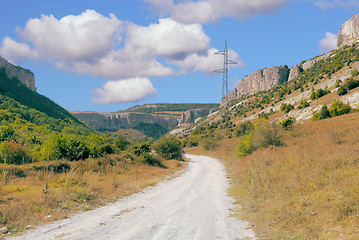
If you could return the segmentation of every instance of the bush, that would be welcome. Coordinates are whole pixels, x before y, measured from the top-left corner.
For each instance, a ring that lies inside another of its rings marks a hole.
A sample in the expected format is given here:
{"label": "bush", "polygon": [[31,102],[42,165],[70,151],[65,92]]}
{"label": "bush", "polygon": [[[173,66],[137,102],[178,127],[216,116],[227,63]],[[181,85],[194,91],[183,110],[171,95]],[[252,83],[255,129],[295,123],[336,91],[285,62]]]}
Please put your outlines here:
{"label": "bush", "polygon": [[306,99],[302,99],[299,104],[298,107],[298,109],[306,108],[306,107],[310,106],[310,105],[309,101],[308,103]]}
{"label": "bush", "polygon": [[253,124],[249,121],[247,121],[245,122],[240,124],[236,126],[235,130],[235,134],[237,137],[242,136],[247,134],[254,129],[254,128]]}
{"label": "bush", "polygon": [[282,138],[283,140],[283,136],[282,132],[283,130],[278,124],[274,123],[265,123],[257,129],[256,130],[255,135],[255,139],[259,147],[265,147],[265,148],[272,145],[277,146],[279,146],[283,145]]}
{"label": "bush", "polygon": [[347,89],[342,86],[341,86],[339,87],[337,92],[339,96],[341,96],[346,94],[349,92],[346,90]]}
{"label": "bush", "polygon": [[133,153],[138,156],[142,156],[141,155],[146,153],[150,153],[151,151],[150,145],[147,143],[138,143],[133,146]]}
{"label": "bush", "polygon": [[318,113],[313,113],[313,119],[314,121],[323,119],[330,118],[330,114],[328,109],[326,105],[324,105],[320,110]]}
{"label": "bush", "polygon": [[289,117],[285,119],[280,122],[280,125],[286,130],[290,129],[295,122],[295,119],[293,117]]}
{"label": "bush", "polygon": [[90,155],[91,157],[96,158],[104,156],[106,154],[110,154],[114,153],[114,150],[111,144],[111,140],[108,136],[100,134],[92,134],[86,138],[88,144]]}
{"label": "bush", "polygon": [[141,161],[144,165],[145,164],[152,166],[165,167],[160,160],[151,155],[147,153],[141,155]]}
{"label": "bush", "polygon": [[358,69],[354,69],[353,71],[352,69],[351,76],[353,77],[359,75],[359,73]]}
{"label": "bush", "polygon": [[253,136],[252,134],[248,134],[244,136],[243,136],[240,142],[237,147],[237,153],[238,157],[243,157],[248,155],[252,153],[255,149],[253,143]]}
{"label": "bush", "polygon": [[169,160],[170,159],[174,159],[181,160],[183,151],[182,149],[181,142],[176,139],[177,138],[172,137],[170,138],[163,138],[161,139],[155,144],[154,149],[157,153],[159,155],[165,159]]}
{"label": "bush", "polygon": [[14,164],[18,165],[31,162],[31,158],[29,156],[25,147],[13,141],[9,142],[5,141],[1,143],[0,144],[0,161],[1,163]]}
{"label": "bush", "polygon": [[218,145],[216,141],[213,137],[208,137],[210,138],[206,138],[202,140],[202,145],[205,150],[208,150],[215,149]]}
{"label": "bush", "polygon": [[281,103],[280,110],[283,112],[288,113],[295,108],[294,107],[294,106],[290,104],[284,103],[282,105]]}
{"label": "bush", "polygon": [[352,109],[348,102],[346,104],[339,100],[335,100],[334,102],[329,109],[329,112],[331,117],[338,116],[346,114],[348,114]]}
{"label": "bush", "polygon": [[359,86],[359,81],[357,80],[352,79],[348,79],[344,82],[343,86],[345,89],[349,91],[350,90],[355,88]]}
{"label": "bush", "polygon": [[16,136],[15,131],[13,127],[9,125],[5,125],[0,127],[0,142],[5,141],[9,141],[16,140]]}
{"label": "bush", "polygon": [[121,151],[126,150],[128,146],[131,143],[129,142],[128,142],[124,136],[120,135],[118,136],[117,136],[115,140],[115,144],[116,148],[120,150]]}

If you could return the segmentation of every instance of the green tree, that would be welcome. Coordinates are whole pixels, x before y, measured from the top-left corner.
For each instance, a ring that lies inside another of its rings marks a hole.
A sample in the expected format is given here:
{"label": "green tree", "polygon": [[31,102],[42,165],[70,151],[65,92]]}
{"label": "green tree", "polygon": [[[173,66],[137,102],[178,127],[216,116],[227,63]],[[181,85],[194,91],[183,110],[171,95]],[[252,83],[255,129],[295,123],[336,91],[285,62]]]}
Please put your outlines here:
{"label": "green tree", "polygon": [[169,138],[163,138],[159,140],[158,141],[154,146],[154,149],[157,153],[159,155],[165,159],[169,160],[170,159],[174,159],[181,160],[182,158],[183,148],[182,150],[181,142],[176,139],[177,138],[171,137]]}

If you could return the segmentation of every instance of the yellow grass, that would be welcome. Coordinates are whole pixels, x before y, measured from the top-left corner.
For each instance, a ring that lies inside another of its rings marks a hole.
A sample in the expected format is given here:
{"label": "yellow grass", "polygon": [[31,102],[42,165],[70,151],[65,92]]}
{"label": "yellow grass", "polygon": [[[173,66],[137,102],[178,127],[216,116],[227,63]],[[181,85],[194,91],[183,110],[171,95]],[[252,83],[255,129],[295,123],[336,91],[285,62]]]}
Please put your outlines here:
{"label": "yellow grass", "polygon": [[243,208],[235,213],[237,217],[248,220],[253,224],[260,239],[359,239],[359,112],[339,117],[315,122],[309,121],[286,133],[285,140],[286,146],[260,149],[248,156],[239,159],[235,153],[238,138],[221,140],[219,147],[211,151],[205,151],[200,148],[187,150],[187,152],[214,156],[224,161],[228,173],[232,181],[230,193]]}
{"label": "yellow grass", "polygon": [[[34,170],[34,166],[39,166],[49,164],[53,164],[55,162],[32,164],[21,166],[27,175],[24,179],[13,175],[8,175],[6,179],[0,178],[0,229],[6,226],[10,232],[20,231],[29,227],[59,219],[66,218],[76,212],[89,210],[122,197],[136,193],[149,186],[153,186],[167,176],[171,175],[186,166],[186,162],[174,161],[174,160],[162,162],[167,168],[154,167],[145,165],[133,164],[121,157],[114,155],[99,159],[90,159],[85,161],[75,162],[71,163],[71,169],[69,172],[56,174],[47,170]],[[0,168],[7,168],[0,164]]]}

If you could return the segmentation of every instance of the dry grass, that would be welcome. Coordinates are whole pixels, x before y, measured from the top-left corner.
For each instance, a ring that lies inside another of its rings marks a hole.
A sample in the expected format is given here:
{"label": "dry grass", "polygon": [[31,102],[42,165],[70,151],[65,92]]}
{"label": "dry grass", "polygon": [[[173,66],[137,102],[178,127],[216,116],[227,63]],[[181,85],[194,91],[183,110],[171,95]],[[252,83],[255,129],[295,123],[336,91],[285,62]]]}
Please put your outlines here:
{"label": "dry grass", "polygon": [[236,213],[239,218],[246,219],[256,226],[256,230],[260,239],[359,239],[359,112],[339,117],[315,122],[309,121],[286,133],[286,146],[256,150],[253,154],[240,159],[235,156],[235,147],[240,139],[227,139],[220,142],[220,147],[210,152],[200,149],[190,151],[193,153],[211,155],[224,161],[229,175],[232,180],[232,186],[229,191],[243,208]]}
{"label": "dry grass", "polygon": [[[45,166],[55,162],[32,164],[11,168],[0,165],[0,170],[5,168],[13,173],[7,175],[6,179],[0,177],[0,229],[6,226],[8,231],[13,233],[28,228],[30,224],[32,226],[68,217],[76,212],[89,210],[122,197],[136,193],[149,186],[153,186],[167,176],[172,174],[185,167],[187,163],[176,161],[165,161],[166,168],[161,168],[138,164],[134,164],[122,157],[113,155],[98,159],[91,159],[84,161],[70,163],[72,169],[66,173],[55,173],[46,169],[49,169]],[[16,177],[15,171],[21,169],[26,175],[26,177]],[[39,169],[42,165],[43,169]]]}

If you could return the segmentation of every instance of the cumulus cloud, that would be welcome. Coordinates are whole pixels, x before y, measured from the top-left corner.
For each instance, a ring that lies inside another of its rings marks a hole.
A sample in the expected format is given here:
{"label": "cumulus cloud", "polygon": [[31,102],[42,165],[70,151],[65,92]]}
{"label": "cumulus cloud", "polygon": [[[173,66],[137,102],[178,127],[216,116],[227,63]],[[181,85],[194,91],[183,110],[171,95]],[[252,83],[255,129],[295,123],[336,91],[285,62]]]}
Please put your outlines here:
{"label": "cumulus cloud", "polygon": [[[224,17],[229,17],[242,20],[261,14],[267,14],[275,11],[287,4],[288,0],[218,0],[182,1],[175,6],[173,0],[166,0],[167,11],[171,13],[171,18],[181,22],[190,23],[201,23],[214,22]],[[151,8],[156,10],[157,12],[164,8],[164,6],[157,3],[159,0],[145,0],[151,4]]]}
{"label": "cumulus cloud", "polygon": [[96,96],[91,99],[94,103],[106,104],[119,103],[135,102],[143,99],[147,97],[147,96],[156,95],[157,93],[151,82],[148,78],[133,78],[129,79],[116,81],[109,81],[99,89],[95,89],[93,92]]}
{"label": "cumulus cloud", "polygon": [[[88,74],[111,81],[101,89],[95,90],[98,96],[106,92],[110,92],[109,86],[122,86],[113,88],[122,92],[131,89],[123,86],[131,81],[138,83],[139,79],[148,81],[152,77],[161,77],[197,71],[208,73],[221,66],[221,58],[214,56],[213,51],[210,47],[211,40],[206,34],[202,26],[198,23],[184,23],[168,18],[159,19],[159,21],[148,26],[140,26],[133,23],[120,21],[113,13],[108,18],[92,10],[87,10],[80,14],[66,16],[58,20],[52,15],[43,15],[39,18],[30,19],[23,29],[17,29],[19,42],[7,37],[3,40],[0,54],[17,64],[26,59],[33,60],[44,60],[53,64],[56,68],[79,74]],[[117,98],[119,102],[135,99],[133,96],[124,98]],[[152,94],[152,90],[148,92],[144,91],[136,93],[143,98],[145,93]],[[94,102],[112,102],[103,100],[104,96]],[[236,61],[240,62],[239,57],[232,51]],[[160,1],[148,0],[154,4],[160,4]]]}
{"label": "cumulus cloud", "polygon": [[132,24],[127,31],[128,35],[127,42],[133,47],[141,50],[148,51],[148,54],[171,58],[178,56],[182,56],[187,54],[206,51],[209,47],[210,43],[210,38],[205,33],[201,25],[199,24],[185,24],[177,22],[169,18],[165,19],[159,19],[159,23],[153,24],[147,27],[144,27]]}
{"label": "cumulus cloud", "polygon": [[329,52],[336,49],[337,47],[337,41],[338,35],[328,32],[327,33],[326,31],[325,36],[321,41],[320,39],[319,45],[319,49],[321,53],[324,53]]}
{"label": "cumulus cloud", "polygon": [[322,10],[327,10],[327,9],[339,7],[344,8],[350,8],[354,7],[358,8],[359,6],[359,1],[357,0],[322,0],[318,1],[315,1],[314,4]]}
{"label": "cumulus cloud", "polygon": [[5,37],[3,41],[3,45],[0,49],[0,55],[4,57],[10,62],[14,64],[17,63],[21,63],[25,60],[28,59],[32,59],[36,57],[37,53],[30,48],[26,43],[19,43],[15,41],[8,37]]}
{"label": "cumulus cloud", "polygon": [[[184,72],[195,72],[199,71],[203,72],[208,75],[213,75],[215,70],[221,68],[223,65],[223,57],[214,54],[220,51],[214,48],[210,48],[206,54],[201,54],[195,53],[188,55],[185,59],[181,60],[173,60],[172,63],[176,65]],[[237,63],[237,64],[231,66],[238,67],[243,67],[244,65],[240,59],[238,54],[234,50],[229,50],[229,59]]]}
{"label": "cumulus cloud", "polygon": [[150,6],[151,9],[162,16],[167,14],[171,12],[172,12],[173,9],[175,5],[174,4],[173,0],[145,0]]}

